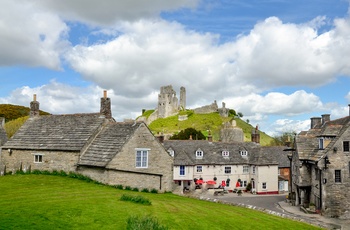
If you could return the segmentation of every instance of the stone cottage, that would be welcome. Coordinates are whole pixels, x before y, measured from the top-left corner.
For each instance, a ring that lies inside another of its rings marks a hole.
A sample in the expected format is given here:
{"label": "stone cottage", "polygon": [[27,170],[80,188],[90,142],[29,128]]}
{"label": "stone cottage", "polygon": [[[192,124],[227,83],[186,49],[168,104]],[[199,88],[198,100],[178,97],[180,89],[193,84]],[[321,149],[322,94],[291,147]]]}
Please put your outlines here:
{"label": "stone cottage", "polygon": [[330,114],[325,114],[320,117],[312,117],[310,130],[301,132],[296,136],[295,147],[292,152],[292,191],[291,196],[293,204],[302,206],[306,208],[313,204],[317,212],[329,217],[337,217],[346,219],[350,219],[350,198],[349,194],[350,182],[350,116],[334,120],[330,120]]}
{"label": "stone cottage", "polygon": [[35,98],[30,104],[31,108],[30,117],[11,139],[6,142],[2,149],[0,164],[2,172],[22,170],[60,170],[76,172],[90,177],[105,184],[130,186],[140,188],[156,189],[163,192],[172,190],[172,171],[173,159],[166,151],[162,145],[143,122],[117,122],[112,118],[111,107],[111,102],[105,91],[101,101],[100,113],[56,115],[39,116],[39,103]]}

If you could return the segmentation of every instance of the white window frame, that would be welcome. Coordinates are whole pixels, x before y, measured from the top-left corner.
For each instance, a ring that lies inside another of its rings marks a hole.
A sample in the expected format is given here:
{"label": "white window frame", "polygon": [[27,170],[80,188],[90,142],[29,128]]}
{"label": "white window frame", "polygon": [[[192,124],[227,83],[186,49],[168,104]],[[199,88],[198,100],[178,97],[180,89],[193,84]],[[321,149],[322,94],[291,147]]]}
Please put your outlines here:
{"label": "white window frame", "polygon": [[197,149],[199,150],[196,150],[196,158],[203,158],[204,153],[203,152],[201,149]]}
{"label": "white window frame", "polygon": [[135,167],[138,168],[148,168],[148,164],[149,150],[151,149],[136,149],[135,154]]}
{"label": "white window frame", "polygon": [[247,165],[243,165],[243,173],[245,174],[249,173],[249,166]]}
{"label": "white window frame", "polygon": [[241,150],[240,152],[241,156],[245,157],[246,156],[248,155],[248,151],[244,150]]}
{"label": "white window frame", "polygon": [[186,174],[186,169],[185,171],[186,167],[184,165],[180,165],[179,168],[179,175],[181,176],[185,176]]}
{"label": "white window frame", "polygon": [[222,156],[225,157],[229,157],[229,151],[225,150],[222,151]]}
{"label": "white window frame", "polygon": [[231,166],[225,166],[224,171],[225,174],[231,174],[232,173],[232,169]]}
{"label": "white window frame", "polygon": [[33,154],[34,156],[34,163],[43,163],[43,158],[44,154]]}
{"label": "white window frame", "polygon": [[246,188],[248,183],[247,180],[241,180],[240,185],[241,188]]}
{"label": "white window frame", "polygon": [[202,173],[203,171],[203,166],[199,165],[197,166],[196,167],[196,172],[198,173]]}
{"label": "white window frame", "polygon": [[267,182],[262,182],[262,188],[263,190],[267,190]]}
{"label": "white window frame", "polygon": [[170,149],[167,150],[167,151],[170,155],[170,156],[174,157],[174,150],[170,148]]}

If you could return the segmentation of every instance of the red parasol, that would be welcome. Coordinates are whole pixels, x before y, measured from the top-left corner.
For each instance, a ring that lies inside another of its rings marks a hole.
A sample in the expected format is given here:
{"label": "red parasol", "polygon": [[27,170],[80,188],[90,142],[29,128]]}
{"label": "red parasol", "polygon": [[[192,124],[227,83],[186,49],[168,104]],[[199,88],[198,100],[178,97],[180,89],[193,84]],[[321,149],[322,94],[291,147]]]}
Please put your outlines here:
{"label": "red parasol", "polygon": [[216,184],[216,181],[210,180],[206,182],[208,185],[212,185]]}

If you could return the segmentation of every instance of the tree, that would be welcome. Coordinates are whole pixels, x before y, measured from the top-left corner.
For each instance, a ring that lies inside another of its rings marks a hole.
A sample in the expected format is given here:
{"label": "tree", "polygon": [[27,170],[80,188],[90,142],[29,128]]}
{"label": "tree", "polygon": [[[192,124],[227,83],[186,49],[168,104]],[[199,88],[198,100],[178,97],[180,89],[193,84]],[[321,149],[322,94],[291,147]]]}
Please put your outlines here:
{"label": "tree", "polygon": [[280,135],[274,137],[270,144],[272,146],[288,146],[292,147],[294,142],[294,140],[296,133],[293,131],[288,131],[290,132],[285,132]]}
{"label": "tree", "polygon": [[243,113],[242,112],[238,112],[237,114],[241,119],[243,117]]}
{"label": "tree", "polygon": [[186,128],[185,130],[181,130],[178,134],[174,134],[170,139],[171,140],[186,140],[190,139],[190,136],[192,136],[192,139],[197,140],[205,140],[206,138],[201,132],[196,130],[197,129],[191,128]]}

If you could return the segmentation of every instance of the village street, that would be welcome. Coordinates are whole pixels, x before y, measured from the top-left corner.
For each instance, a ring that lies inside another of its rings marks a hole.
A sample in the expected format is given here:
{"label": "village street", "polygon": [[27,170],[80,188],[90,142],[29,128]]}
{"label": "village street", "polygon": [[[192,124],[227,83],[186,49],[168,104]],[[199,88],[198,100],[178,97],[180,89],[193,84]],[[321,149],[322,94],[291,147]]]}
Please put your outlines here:
{"label": "village street", "polygon": [[214,196],[210,189],[209,191],[200,195],[201,199],[209,199],[213,201],[220,201],[234,204],[249,208],[255,209],[286,218],[288,218],[300,221],[304,221],[313,225],[328,229],[350,229],[350,220],[341,220],[334,218],[328,218],[321,215],[315,214],[307,214],[301,211],[298,206],[291,206],[289,203],[285,202],[287,194],[265,195],[254,195],[250,193],[245,193],[241,196],[239,196],[235,193],[230,193],[223,195]]}

